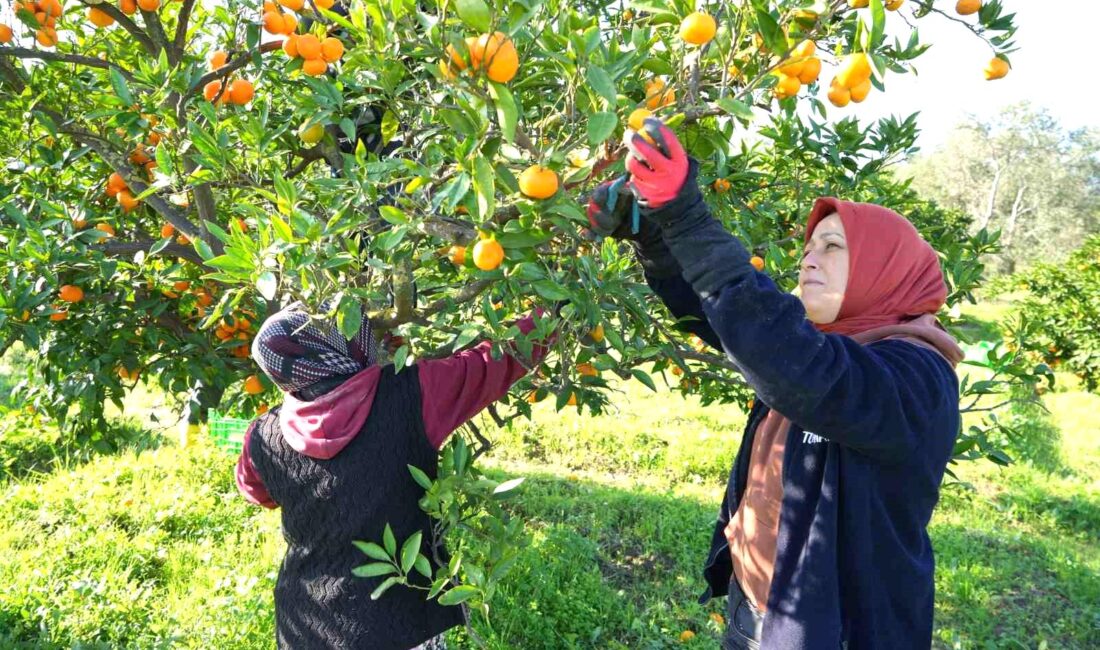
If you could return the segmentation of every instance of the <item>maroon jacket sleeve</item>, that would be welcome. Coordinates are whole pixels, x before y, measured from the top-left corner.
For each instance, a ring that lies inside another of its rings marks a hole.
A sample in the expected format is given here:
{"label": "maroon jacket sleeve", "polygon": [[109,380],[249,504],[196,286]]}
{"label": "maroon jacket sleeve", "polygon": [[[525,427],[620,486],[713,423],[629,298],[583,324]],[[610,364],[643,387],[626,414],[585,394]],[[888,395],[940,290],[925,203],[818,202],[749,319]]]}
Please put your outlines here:
{"label": "maroon jacket sleeve", "polygon": [[[487,406],[505,395],[511,386],[527,372],[526,368],[510,354],[504,354],[498,361],[491,357],[491,342],[485,341],[474,347],[447,358],[418,362],[422,397],[422,414],[429,442],[438,450],[452,432]],[[526,334],[535,328],[531,317],[526,317],[516,322],[517,327]],[[536,345],[533,350],[532,364],[539,364],[546,353],[546,346]]]}
{"label": "maroon jacket sleeve", "polygon": [[235,471],[235,476],[238,489],[247,500],[257,505],[273,509],[279,506],[271,497],[263,483],[251,460],[249,448],[251,435],[255,426],[255,421],[248,428],[244,436],[243,447]]}

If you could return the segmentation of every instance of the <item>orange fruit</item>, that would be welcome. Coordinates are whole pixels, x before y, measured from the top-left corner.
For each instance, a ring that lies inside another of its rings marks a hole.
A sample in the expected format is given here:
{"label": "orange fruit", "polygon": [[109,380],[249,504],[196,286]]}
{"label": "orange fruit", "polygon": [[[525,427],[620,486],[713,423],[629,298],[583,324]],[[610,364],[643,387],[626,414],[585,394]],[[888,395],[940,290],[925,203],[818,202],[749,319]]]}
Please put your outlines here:
{"label": "orange fruit", "polygon": [[683,372],[683,370],[680,366],[676,365],[673,365],[670,370],[673,375],[678,376],[682,376]]}
{"label": "orange fruit", "polygon": [[530,403],[537,403],[539,400],[538,396],[537,391],[530,391],[525,398],[526,401]]}
{"label": "orange fruit", "polygon": [[327,71],[328,65],[323,59],[316,58],[314,59],[307,59],[302,66],[302,72],[307,75],[312,76],[318,76],[323,75]]}
{"label": "orange fruit", "polygon": [[20,319],[23,322],[28,322],[31,317],[31,312],[28,310],[24,309],[21,314]]}
{"label": "orange fruit", "polygon": [[317,8],[327,10],[331,9],[335,5],[335,0],[314,0],[314,4],[315,4]]}
{"label": "orange fruit", "polygon": [[212,304],[214,300],[213,296],[207,293],[203,293],[198,296],[198,304],[203,307],[206,307]]}
{"label": "orange fruit", "polygon": [[111,224],[107,223],[99,223],[94,227],[98,230],[105,233],[108,237],[114,237],[116,234],[116,230]]}
{"label": "orange fruit", "polygon": [[765,262],[763,258],[753,255],[750,260],[751,265],[758,271],[763,271],[765,264]]}
{"label": "orange fruit", "polygon": [[828,98],[832,104],[838,107],[844,107],[848,105],[851,99],[850,91],[846,88],[840,85],[834,81],[834,83],[831,87],[828,93]]}
{"label": "orange fruit", "polygon": [[[269,406],[265,403],[258,406],[256,411],[257,415],[262,415],[269,411]],[[320,2],[317,2],[318,6],[322,6]]]}
{"label": "orange fruit", "polygon": [[870,79],[867,79],[850,89],[850,97],[852,102],[859,103],[866,99],[872,87]]}
{"label": "orange fruit", "polygon": [[130,192],[125,190],[120,192],[116,195],[116,199],[125,212],[132,212],[140,203],[140,201],[134,198]]}
{"label": "orange fruit", "polygon": [[326,37],[321,43],[321,56],[326,62],[331,63],[338,61],[343,56],[344,48],[343,42],[334,37]]}
{"label": "orange fruit", "polygon": [[979,11],[982,5],[981,0],[958,0],[956,7],[956,12],[960,15],[966,16],[967,15],[971,15]]}
{"label": "orange fruit", "polygon": [[577,406],[577,398],[575,392],[571,392],[568,401],[567,399],[566,405],[571,406]]}
{"label": "orange fruit", "polygon": [[599,324],[589,332],[589,337],[596,343],[600,343],[605,339],[604,327],[601,322],[601,324]]}
{"label": "orange fruit", "polygon": [[209,82],[204,86],[203,93],[205,100],[213,102],[216,98],[219,103],[224,103],[225,97],[222,91],[222,81],[214,80]]}
{"label": "orange fruit", "polygon": [[476,244],[473,251],[473,260],[476,267],[484,271],[490,271],[498,268],[505,258],[505,252],[501,244],[494,239],[483,239]]}
{"label": "orange fruit", "polygon": [[296,12],[298,12],[302,10],[305,4],[305,0],[278,0],[279,4],[286,8]]}
{"label": "orange fruit", "polygon": [[181,234],[177,236],[176,241],[178,244],[186,246],[189,245],[191,240],[185,234]]}
{"label": "orange fruit", "polygon": [[74,218],[72,223],[74,228],[78,230],[81,230],[87,227],[88,223],[87,220],[79,217]]}
{"label": "orange fruit", "polygon": [[519,66],[518,54],[513,42],[503,32],[481,35],[471,49],[471,61],[475,69],[483,69],[490,80],[500,83],[505,83],[511,80],[515,75]]}
{"label": "orange fruit", "polygon": [[105,28],[111,25],[115,22],[114,18],[96,7],[90,7],[87,13],[87,17],[89,21],[98,27]]}
{"label": "orange fruit", "polygon": [[159,132],[153,131],[147,135],[146,142],[149,146],[155,147],[157,145],[161,142],[162,136]]}
{"label": "orange fruit", "polygon": [[146,153],[144,145],[139,143],[138,146],[130,153],[129,160],[136,165],[144,165],[152,160]]}
{"label": "orange fruit", "polygon": [[208,59],[208,66],[210,71],[218,70],[226,64],[228,57],[227,53],[218,49],[217,51],[213,52]]}
{"label": "orange fruit", "polygon": [[148,12],[153,12],[157,11],[160,7],[160,0],[137,0],[138,7],[143,11]]}
{"label": "orange fruit", "polygon": [[262,383],[257,375],[253,374],[246,378],[243,383],[243,390],[250,395],[256,395],[262,393],[264,389]]}
{"label": "orange fruit", "polygon": [[55,18],[61,16],[63,9],[60,0],[42,0],[39,3],[39,7],[41,11],[47,14],[47,16]]}
{"label": "orange fruit", "polygon": [[84,297],[84,292],[79,286],[73,285],[63,285],[59,291],[59,299],[65,302],[74,303],[82,301]]}
{"label": "orange fruit", "polygon": [[525,169],[521,174],[518,181],[520,191],[526,196],[537,199],[544,199],[553,196],[558,190],[559,183],[556,172],[537,164]]}
{"label": "orange fruit", "polygon": [[116,370],[119,377],[124,380],[133,381],[137,379],[141,373],[139,369],[128,370],[124,365],[119,365]]}
{"label": "orange fruit", "polygon": [[715,35],[717,28],[716,20],[711,16],[703,12],[693,12],[683,19],[680,26],[679,33],[681,39],[690,44],[695,45],[703,45],[710,41]]}
{"label": "orange fruit", "polygon": [[675,91],[671,89],[665,90],[666,83],[660,78],[648,81],[645,86],[646,92],[646,108],[653,110],[674,103],[676,98]]}
{"label": "orange fruit", "polygon": [[56,31],[57,30],[47,27],[36,32],[36,40],[42,47],[49,48],[55,47],[58,41]]}
{"label": "orange fruit", "polygon": [[63,309],[55,305],[53,306],[55,313],[50,314],[49,319],[52,321],[62,321],[68,319],[68,313],[67,309]]}
{"label": "orange fruit", "polygon": [[121,175],[117,172],[113,172],[109,177],[107,183],[107,195],[113,197],[120,191],[127,189],[127,185]]}
{"label": "orange fruit", "polygon": [[904,0],[885,0],[884,4],[887,11],[896,11],[904,4]]}
{"label": "orange fruit", "polygon": [[1010,66],[1006,60],[998,56],[990,60],[984,70],[986,80],[996,80],[1004,77],[1010,72]]}
{"label": "orange fruit", "polygon": [[299,54],[297,47],[297,43],[298,35],[291,33],[284,42],[282,48],[285,53],[292,58],[297,58]]}
{"label": "orange fruit", "polygon": [[288,14],[283,14],[283,34],[289,35],[294,33],[298,25],[298,21],[294,14]]}
{"label": "orange fruit", "polygon": [[6,24],[0,23],[0,44],[6,44],[10,42],[13,37],[13,31],[11,27]]}
{"label": "orange fruit", "polygon": [[298,37],[297,45],[299,56],[307,60],[316,59],[320,59],[322,55],[322,49],[321,42],[313,34],[306,34]]}
{"label": "orange fruit", "polygon": [[580,375],[585,376],[598,376],[598,371],[592,364],[588,363],[577,364],[577,370]]}
{"label": "orange fruit", "polygon": [[691,640],[695,637],[695,633],[691,630],[683,630],[679,636],[679,640],[682,642],[686,642]]}
{"label": "orange fruit", "polygon": [[242,345],[235,348],[232,353],[234,357],[239,358],[248,358],[250,354],[249,345]]}
{"label": "orange fruit", "polygon": [[871,77],[872,71],[870,57],[865,53],[852,53],[847,56],[844,61],[840,70],[837,74],[836,79],[841,86],[851,89]]}
{"label": "orange fruit", "polygon": [[448,257],[452,263],[458,266],[464,266],[466,257],[466,247],[458,245],[455,245],[450,248],[448,252]]}
{"label": "orange fruit", "polygon": [[715,180],[713,184],[713,188],[716,193],[725,193],[730,189],[731,185],[728,179],[720,178]]}
{"label": "orange fruit", "polygon": [[858,9],[859,8],[868,8],[870,0],[848,0],[849,7]]}
{"label": "orange fruit", "polygon": [[137,0],[120,0],[119,7],[122,12],[126,15],[133,15],[137,10]]}
{"label": "orange fruit", "polygon": [[174,291],[179,292],[184,292],[190,289],[191,283],[185,280],[173,282],[173,287]]}
{"label": "orange fruit", "polygon": [[784,75],[780,75],[779,80],[774,89],[775,96],[780,99],[784,99],[795,96],[801,88],[801,83],[798,78]]}
{"label": "orange fruit", "polygon": [[465,38],[466,51],[465,54],[461,53],[452,45],[448,45],[445,51],[449,59],[449,65],[452,70],[462,71],[468,67],[469,63],[466,57],[471,56],[475,48],[477,47],[478,37],[473,36]]}
{"label": "orange fruit", "polygon": [[813,56],[803,64],[802,70],[798,77],[800,82],[807,85],[816,81],[820,75],[821,67],[821,60]]}
{"label": "orange fruit", "polygon": [[238,79],[233,81],[230,85],[228,92],[230,102],[237,105],[244,105],[250,102],[254,96],[254,89],[253,85],[250,81],[243,79]]}
{"label": "orange fruit", "polygon": [[644,120],[652,116],[653,114],[650,110],[643,108],[638,108],[630,113],[627,120],[628,126],[635,131],[641,131],[644,125]]}
{"label": "orange fruit", "polygon": [[262,18],[265,30],[273,34],[280,34],[285,33],[285,26],[283,14],[277,11],[269,11],[264,13]]}

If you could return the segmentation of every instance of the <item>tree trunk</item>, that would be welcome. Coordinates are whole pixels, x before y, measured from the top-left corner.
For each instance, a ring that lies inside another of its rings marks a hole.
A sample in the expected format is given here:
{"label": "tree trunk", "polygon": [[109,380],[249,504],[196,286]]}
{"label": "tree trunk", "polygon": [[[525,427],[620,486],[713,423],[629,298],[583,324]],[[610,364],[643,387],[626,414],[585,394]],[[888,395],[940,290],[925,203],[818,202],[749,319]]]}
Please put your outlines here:
{"label": "tree trunk", "polygon": [[207,422],[210,411],[218,406],[224,393],[224,388],[216,385],[209,385],[198,382],[192,388],[188,399],[184,406],[183,415],[188,424],[199,424]]}
{"label": "tree trunk", "polygon": [[1005,167],[998,165],[991,186],[987,202],[986,211],[978,228],[985,229],[989,227],[995,213],[995,208],[996,200],[999,190],[1000,180]]}

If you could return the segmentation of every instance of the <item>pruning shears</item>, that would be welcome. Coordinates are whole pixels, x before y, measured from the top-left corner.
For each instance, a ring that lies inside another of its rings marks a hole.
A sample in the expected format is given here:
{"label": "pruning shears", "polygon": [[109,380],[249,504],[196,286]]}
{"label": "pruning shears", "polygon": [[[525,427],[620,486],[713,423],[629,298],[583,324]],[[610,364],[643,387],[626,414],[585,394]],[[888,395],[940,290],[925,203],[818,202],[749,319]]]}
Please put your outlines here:
{"label": "pruning shears", "polygon": [[[619,194],[629,181],[630,174],[626,173],[612,182],[608,188],[607,209],[609,213],[613,213],[616,205]],[[640,229],[640,213],[638,201],[636,200],[632,202],[631,227],[632,234],[637,234]]]}

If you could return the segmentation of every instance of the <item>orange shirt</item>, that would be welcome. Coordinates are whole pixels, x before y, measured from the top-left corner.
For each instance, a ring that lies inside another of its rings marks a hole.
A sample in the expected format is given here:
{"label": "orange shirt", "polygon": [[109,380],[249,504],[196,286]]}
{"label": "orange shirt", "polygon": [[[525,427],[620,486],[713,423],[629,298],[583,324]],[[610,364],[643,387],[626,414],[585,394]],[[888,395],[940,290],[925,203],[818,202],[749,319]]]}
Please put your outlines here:
{"label": "orange shirt", "polygon": [[784,450],[790,422],[776,411],[770,411],[757,428],[753,442],[746,488],[737,510],[726,527],[725,532],[732,558],[734,574],[747,597],[761,612],[765,611],[774,568],[781,507],[783,498],[782,469]]}

